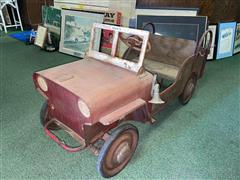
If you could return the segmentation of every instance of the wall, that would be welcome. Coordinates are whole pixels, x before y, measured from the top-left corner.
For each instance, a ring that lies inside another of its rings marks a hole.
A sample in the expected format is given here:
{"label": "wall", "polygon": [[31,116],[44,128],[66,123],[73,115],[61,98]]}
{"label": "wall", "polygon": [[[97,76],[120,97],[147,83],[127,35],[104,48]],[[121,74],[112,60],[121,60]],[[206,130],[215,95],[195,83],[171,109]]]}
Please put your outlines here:
{"label": "wall", "polygon": [[167,7],[172,7],[193,8],[199,8],[200,10],[199,14],[201,15],[208,16],[209,18],[210,23],[218,23],[222,21],[236,21],[240,22],[240,1],[238,0],[137,0],[136,7],[139,8],[146,8]]}
{"label": "wall", "polygon": [[41,15],[42,5],[53,5],[53,0],[18,0],[18,4],[21,18],[23,25],[26,28],[35,28],[36,30],[37,26],[41,23]]}

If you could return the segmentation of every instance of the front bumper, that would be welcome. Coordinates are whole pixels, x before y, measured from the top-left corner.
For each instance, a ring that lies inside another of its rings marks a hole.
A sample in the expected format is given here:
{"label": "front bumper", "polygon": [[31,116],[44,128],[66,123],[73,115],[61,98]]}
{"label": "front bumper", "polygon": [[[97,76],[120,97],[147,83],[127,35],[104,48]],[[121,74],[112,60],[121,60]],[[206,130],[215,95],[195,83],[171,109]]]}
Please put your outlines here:
{"label": "front bumper", "polygon": [[[65,150],[69,152],[76,152],[84,149],[86,146],[85,140],[82,138],[76,133],[67,126],[61,122],[56,119],[50,119],[52,120],[48,121],[44,127],[44,131],[46,135],[47,135],[53,140],[61,147]],[[55,123],[57,125],[66,132],[74,139],[80,144],[80,145],[76,147],[72,147],[68,145],[62,140],[57,136],[51,132],[48,128],[49,125],[53,123]]]}

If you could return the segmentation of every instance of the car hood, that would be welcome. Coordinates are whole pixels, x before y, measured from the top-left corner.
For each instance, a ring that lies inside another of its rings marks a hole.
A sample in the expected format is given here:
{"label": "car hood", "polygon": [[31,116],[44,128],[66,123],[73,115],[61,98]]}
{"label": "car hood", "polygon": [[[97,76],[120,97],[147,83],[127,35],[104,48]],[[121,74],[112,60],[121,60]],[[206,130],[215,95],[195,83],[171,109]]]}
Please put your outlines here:
{"label": "car hood", "polygon": [[150,91],[152,79],[152,75],[147,72],[140,76],[132,72],[122,68],[88,57],[84,59],[45,70],[37,72],[36,74],[40,75],[46,79],[51,81],[56,84],[66,89],[77,96],[87,104],[91,112],[91,118],[96,120],[101,117],[110,113],[117,109],[118,107],[138,98],[146,99],[150,99]]}

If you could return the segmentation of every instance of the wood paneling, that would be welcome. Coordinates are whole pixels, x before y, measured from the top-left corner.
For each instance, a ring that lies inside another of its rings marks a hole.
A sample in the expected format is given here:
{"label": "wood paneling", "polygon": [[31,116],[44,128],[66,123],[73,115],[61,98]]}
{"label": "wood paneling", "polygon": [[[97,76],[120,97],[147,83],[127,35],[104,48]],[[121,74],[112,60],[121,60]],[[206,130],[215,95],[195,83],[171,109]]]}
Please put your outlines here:
{"label": "wood paneling", "polygon": [[137,0],[136,7],[139,8],[149,8],[166,7],[170,7],[191,8],[199,8],[200,11],[199,14],[200,15],[208,16],[209,18],[210,23],[217,23],[225,21],[240,21],[240,0]]}
{"label": "wood paneling", "polygon": [[25,28],[35,28],[36,30],[37,25],[41,23],[42,11],[41,12],[42,5],[53,5],[53,0],[18,0],[18,3],[21,17],[23,24]]}

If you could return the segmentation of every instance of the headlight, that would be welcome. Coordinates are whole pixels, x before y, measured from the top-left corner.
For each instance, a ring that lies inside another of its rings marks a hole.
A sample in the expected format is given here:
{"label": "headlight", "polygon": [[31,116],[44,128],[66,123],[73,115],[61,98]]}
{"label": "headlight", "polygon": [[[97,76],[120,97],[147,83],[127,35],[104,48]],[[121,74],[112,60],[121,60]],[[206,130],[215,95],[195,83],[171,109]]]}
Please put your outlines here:
{"label": "headlight", "polygon": [[86,103],[80,100],[78,102],[78,106],[81,113],[87,118],[91,117],[90,116],[90,111]]}
{"label": "headlight", "polygon": [[38,76],[37,79],[38,84],[41,89],[46,92],[48,89],[48,87],[46,81],[44,80],[45,79],[40,76]]}

